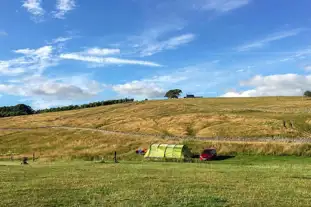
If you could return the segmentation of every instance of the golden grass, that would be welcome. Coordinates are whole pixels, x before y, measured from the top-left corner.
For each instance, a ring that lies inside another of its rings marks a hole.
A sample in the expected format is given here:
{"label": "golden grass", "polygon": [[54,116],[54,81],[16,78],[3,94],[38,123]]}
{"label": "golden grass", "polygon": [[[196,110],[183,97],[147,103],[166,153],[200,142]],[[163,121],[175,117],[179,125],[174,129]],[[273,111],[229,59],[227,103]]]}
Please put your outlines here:
{"label": "golden grass", "polygon": [[144,137],[131,135],[106,134],[101,132],[95,132],[82,130],[64,129],[36,129],[38,130],[20,131],[12,132],[1,136],[0,143],[0,158],[9,159],[11,154],[18,159],[24,156],[31,157],[33,153],[41,159],[71,159],[75,158],[84,159],[98,159],[102,158],[112,160],[114,151],[117,151],[119,158],[128,160],[135,159],[143,159],[135,154],[135,150],[140,147],[148,148],[151,143],[180,143],[188,145],[191,149],[193,153],[200,153],[205,147],[215,147],[220,155],[250,154],[263,155],[286,155],[311,156],[311,144],[279,143],[267,142],[269,143],[249,142],[220,142],[202,141],[187,139],[166,139],[159,137],[148,136]]}
{"label": "golden grass", "polygon": [[[219,98],[187,99],[138,102],[99,107],[79,110],[50,113],[36,115],[4,118],[0,118],[0,127],[24,127],[47,126],[55,125],[97,128],[109,130],[115,130],[127,132],[137,132],[166,135],[214,137],[311,137],[310,123],[311,117],[311,101],[307,99],[303,99],[299,97],[263,97],[259,98]],[[290,120],[294,123],[292,128],[289,124]],[[283,120],[286,121],[286,129],[283,125]]]}

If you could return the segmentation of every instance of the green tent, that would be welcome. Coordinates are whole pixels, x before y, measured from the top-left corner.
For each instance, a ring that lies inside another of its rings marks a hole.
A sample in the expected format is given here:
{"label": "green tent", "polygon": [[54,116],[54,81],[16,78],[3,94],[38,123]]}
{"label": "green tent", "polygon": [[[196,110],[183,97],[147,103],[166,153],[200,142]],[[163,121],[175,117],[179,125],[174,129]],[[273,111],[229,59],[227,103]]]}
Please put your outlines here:
{"label": "green tent", "polygon": [[144,156],[146,158],[161,158],[176,159],[180,159],[191,158],[191,153],[187,146],[186,145],[170,144],[152,144]]}

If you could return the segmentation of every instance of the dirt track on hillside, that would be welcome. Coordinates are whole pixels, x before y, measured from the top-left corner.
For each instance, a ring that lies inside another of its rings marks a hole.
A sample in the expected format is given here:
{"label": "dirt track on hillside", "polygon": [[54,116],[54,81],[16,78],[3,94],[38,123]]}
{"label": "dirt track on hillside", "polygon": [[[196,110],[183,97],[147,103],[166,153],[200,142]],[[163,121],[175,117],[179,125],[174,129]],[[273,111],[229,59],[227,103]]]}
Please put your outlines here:
{"label": "dirt track on hillside", "polygon": [[225,137],[193,137],[173,136],[169,136],[152,134],[138,133],[131,132],[111,131],[102,129],[86,128],[80,127],[58,126],[42,126],[44,127],[24,128],[0,128],[0,130],[19,131],[29,130],[44,129],[58,129],[79,130],[83,130],[88,131],[99,132],[109,134],[113,134],[126,135],[142,137],[160,137],[158,138],[181,140],[188,139],[205,141],[238,142],[268,142],[289,143],[311,143],[311,139],[309,138],[290,138],[274,137],[276,138],[271,137],[251,138],[235,137],[231,138]]}

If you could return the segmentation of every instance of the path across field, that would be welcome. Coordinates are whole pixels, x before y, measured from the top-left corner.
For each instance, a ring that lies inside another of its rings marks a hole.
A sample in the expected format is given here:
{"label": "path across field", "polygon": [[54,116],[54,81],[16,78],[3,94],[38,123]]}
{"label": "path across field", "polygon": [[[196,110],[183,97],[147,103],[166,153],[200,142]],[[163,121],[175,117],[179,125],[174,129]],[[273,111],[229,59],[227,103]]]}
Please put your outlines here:
{"label": "path across field", "polygon": [[99,132],[109,134],[113,134],[126,135],[144,137],[160,137],[166,139],[195,139],[205,141],[215,141],[236,142],[269,142],[290,143],[311,143],[311,139],[309,138],[289,138],[275,137],[250,138],[236,137],[232,138],[222,137],[195,137],[175,136],[171,136],[156,134],[150,134],[134,132],[130,132],[114,131],[101,129],[87,128],[81,127],[59,126],[41,126],[43,127],[25,128],[0,128],[0,130],[17,130],[21,131],[26,130],[47,129],[58,129],[79,130],[83,130],[88,131]]}

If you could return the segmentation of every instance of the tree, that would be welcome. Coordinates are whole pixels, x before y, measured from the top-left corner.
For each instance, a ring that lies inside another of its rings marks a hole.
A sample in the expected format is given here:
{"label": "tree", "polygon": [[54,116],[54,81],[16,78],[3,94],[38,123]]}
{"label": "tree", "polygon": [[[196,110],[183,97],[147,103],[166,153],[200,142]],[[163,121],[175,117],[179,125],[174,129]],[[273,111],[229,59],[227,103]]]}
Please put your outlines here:
{"label": "tree", "polygon": [[311,91],[305,91],[304,94],[304,96],[309,97],[311,97]]}
{"label": "tree", "polygon": [[178,89],[174,89],[167,91],[164,97],[166,97],[170,99],[174,98],[178,98],[182,92],[182,90]]}

